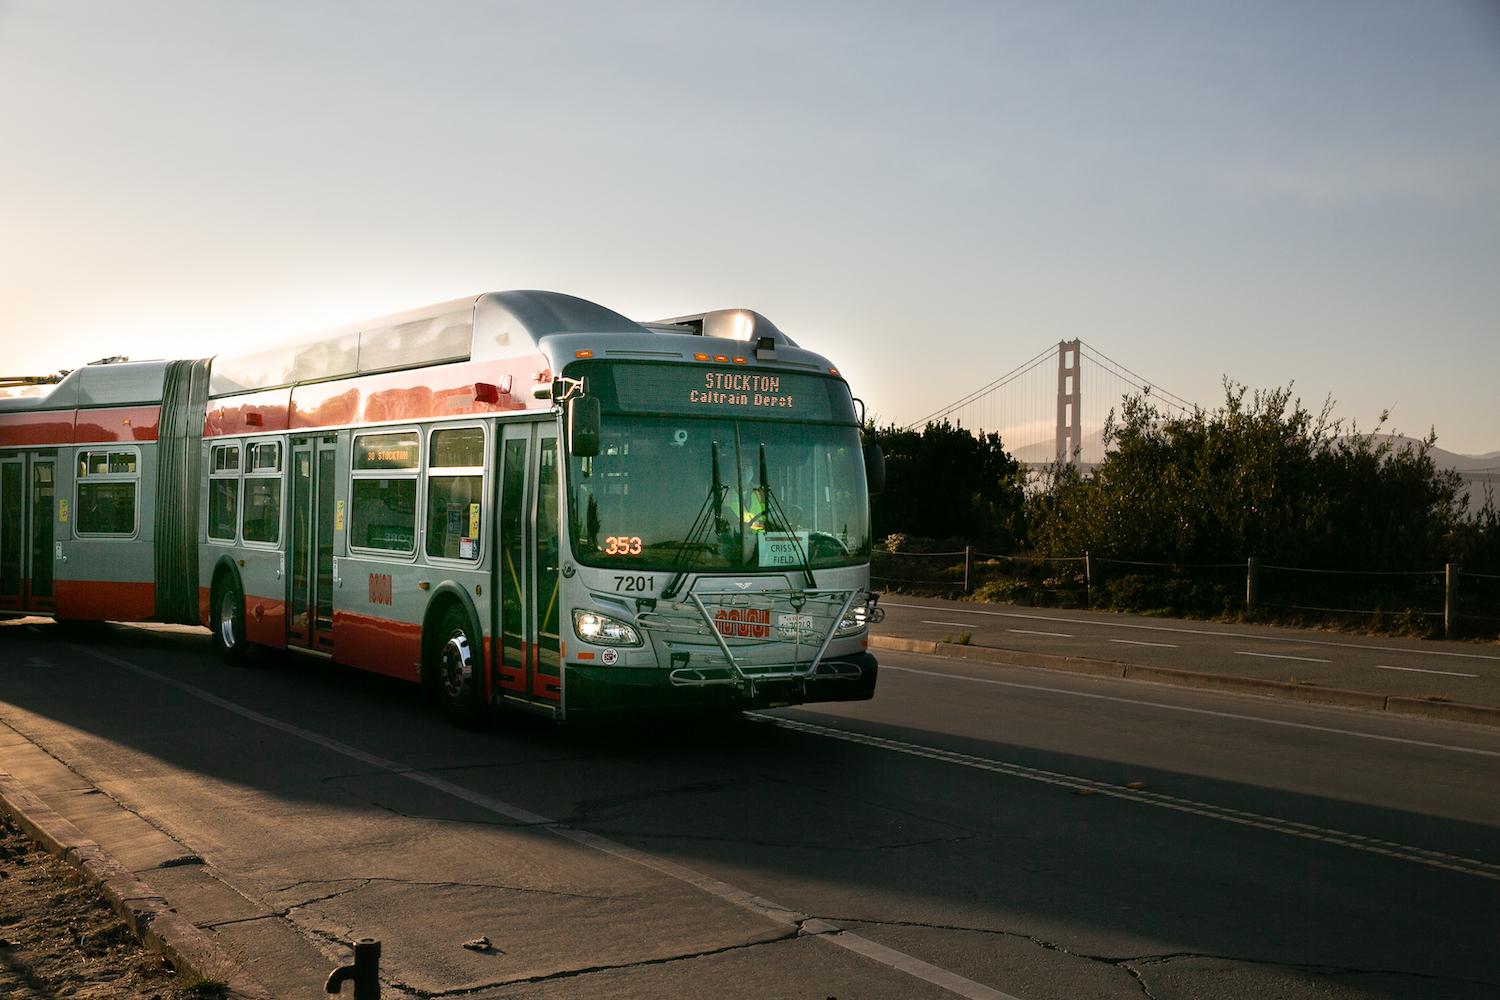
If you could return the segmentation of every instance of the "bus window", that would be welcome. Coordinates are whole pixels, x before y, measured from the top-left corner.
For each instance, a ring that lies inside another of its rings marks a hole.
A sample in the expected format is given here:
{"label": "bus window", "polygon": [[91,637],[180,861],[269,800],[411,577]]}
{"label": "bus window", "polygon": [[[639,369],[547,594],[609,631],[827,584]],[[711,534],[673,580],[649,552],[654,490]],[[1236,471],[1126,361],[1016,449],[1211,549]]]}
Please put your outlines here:
{"label": "bus window", "polygon": [[216,540],[233,542],[235,538],[238,518],[239,480],[239,445],[214,445],[211,451],[209,498],[208,538]]}
{"label": "bus window", "polygon": [[414,430],[387,433],[355,435],[353,443],[352,483],[349,528],[350,548],[411,555],[415,549],[419,436]]}
{"label": "bus window", "polygon": [[78,469],[76,530],[80,536],[93,535],[126,536],[135,534],[138,481],[138,457],[134,451],[80,451]]}
{"label": "bus window", "polygon": [[426,507],[426,552],[429,557],[470,560],[476,560],[480,557],[482,492],[485,452],[483,428],[478,427],[434,430],[430,436]]}
{"label": "bus window", "polygon": [[247,479],[245,485],[245,499],[243,529],[244,540],[248,542],[276,543],[279,539],[281,478],[271,478]]}
{"label": "bus window", "polygon": [[272,472],[279,472],[281,468],[279,442],[259,442],[248,445],[247,468],[247,473]]}

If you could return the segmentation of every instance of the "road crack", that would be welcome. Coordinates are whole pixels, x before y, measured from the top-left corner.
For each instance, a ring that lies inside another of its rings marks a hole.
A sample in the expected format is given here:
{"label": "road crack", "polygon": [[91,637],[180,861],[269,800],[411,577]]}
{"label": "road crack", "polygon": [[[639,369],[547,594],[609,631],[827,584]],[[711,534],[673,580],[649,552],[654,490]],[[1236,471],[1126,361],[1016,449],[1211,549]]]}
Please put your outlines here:
{"label": "road crack", "polygon": [[270,891],[274,893],[285,893],[299,888],[355,881],[361,884],[298,903],[289,904],[287,908],[294,908],[336,897],[376,884],[402,885],[415,887],[492,889],[514,892],[599,901],[626,898],[618,896],[576,892],[496,883],[437,880],[423,880],[380,876],[358,877],[353,876],[343,879],[324,879],[302,880]]}
{"label": "road crack", "polygon": [[433,992],[424,991],[404,982],[382,978],[382,984],[421,1000],[445,1000],[445,998],[471,996],[490,990],[559,981],[600,973],[654,967],[748,950],[795,940],[802,934],[800,923],[798,927],[770,936],[740,943],[627,962],[602,964],[568,969],[532,976],[499,980],[477,985]]}
{"label": "road crack", "polygon": [[1165,965],[1176,961],[1200,959],[1299,971],[1328,976],[1343,975],[1381,975],[1460,985],[1500,989],[1500,981],[1480,980],[1399,969],[1354,967],[1320,963],[1292,962],[1219,953],[1187,951],[1129,956],[1098,955],[1076,950],[1057,942],[1023,932],[997,928],[915,921],[874,919],[861,917],[823,917],[822,919],[842,927],[856,925],[898,927],[978,933],[1024,941],[1043,949],[1070,957],[1117,968],[1129,974],[1148,1000],[1156,1000],[1146,981],[1143,970],[1154,965]]}

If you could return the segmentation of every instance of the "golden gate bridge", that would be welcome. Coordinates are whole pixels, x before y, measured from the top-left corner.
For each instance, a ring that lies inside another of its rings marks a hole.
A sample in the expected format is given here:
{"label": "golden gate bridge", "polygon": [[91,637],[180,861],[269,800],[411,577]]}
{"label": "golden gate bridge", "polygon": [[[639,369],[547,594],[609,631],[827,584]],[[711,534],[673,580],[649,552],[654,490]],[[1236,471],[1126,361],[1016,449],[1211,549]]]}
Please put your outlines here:
{"label": "golden gate bridge", "polygon": [[1144,393],[1165,416],[1190,415],[1198,406],[1127,368],[1081,339],[1058,342],[987,384],[908,425],[911,430],[945,420],[975,432],[1000,432],[1006,450],[1026,464],[1064,463],[1095,464],[1104,458],[1102,431],[1110,411],[1118,413],[1125,397]]}

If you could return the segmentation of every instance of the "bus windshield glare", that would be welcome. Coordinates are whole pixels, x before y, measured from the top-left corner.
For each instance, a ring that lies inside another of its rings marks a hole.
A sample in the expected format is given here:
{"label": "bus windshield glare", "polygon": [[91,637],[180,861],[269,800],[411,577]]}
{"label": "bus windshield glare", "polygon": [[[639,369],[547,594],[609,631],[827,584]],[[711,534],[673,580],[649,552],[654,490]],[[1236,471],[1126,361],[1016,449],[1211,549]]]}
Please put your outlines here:
{"label": "bus windshield glare", "polygon": [[[569,459],[568,478],[570,532],[576,559],[584,565],[635,570],[714,572],[801,570],[805,558],[810,569],[854,565],[869,561],[870,535],[861,443],[844,383],[816,376],[733,372],[740,380],[718,379],[721,388],[707,388],[711,370],[659,365],[595,365],[588,366],[589,392],[600,396],[605,411],[598,456]],[[768,490],[760,489],[762,453]]]}

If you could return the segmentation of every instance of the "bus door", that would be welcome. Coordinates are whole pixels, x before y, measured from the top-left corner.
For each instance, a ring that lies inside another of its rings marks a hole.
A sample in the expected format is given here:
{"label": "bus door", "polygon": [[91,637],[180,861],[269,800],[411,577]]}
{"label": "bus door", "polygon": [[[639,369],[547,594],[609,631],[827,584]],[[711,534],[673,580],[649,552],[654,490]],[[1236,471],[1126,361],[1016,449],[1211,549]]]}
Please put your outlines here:
{"label": "bus door", "polygon": [[333,650],[332,605],[336,477],[336,435],[316,435],[291,438],[291,535],[288,556],[288,644],[325,652]]}
{"label": "bus door", "polygon": [[56,521],[56,452],[17,452],[0,458],[0,609],[50,613],[56,610],[54,595],[54,525]]}
{"label": "bus door", "polygon": [[498,677],[502,695],[553,704],[561,702],[560,631],[561,606],[560,583],[559,477],[560,473],[557,430],[552,425],[506,424],[500,443],[499,575],[501,644]]}

